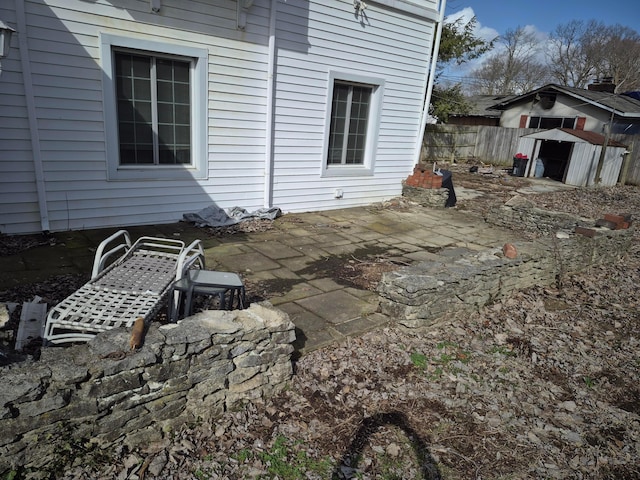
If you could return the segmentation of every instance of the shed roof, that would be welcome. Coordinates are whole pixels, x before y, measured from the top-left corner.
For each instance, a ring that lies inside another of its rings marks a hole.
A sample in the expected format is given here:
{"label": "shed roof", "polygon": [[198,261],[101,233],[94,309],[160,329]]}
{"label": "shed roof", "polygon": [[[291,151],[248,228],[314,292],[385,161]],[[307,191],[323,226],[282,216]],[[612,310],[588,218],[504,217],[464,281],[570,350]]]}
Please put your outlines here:
{"label": "shed roof", "polygon": [[[522,136],[524,137],[548,140],[552,140],[576,143],[589,143],[595,145],[603,145],[605,140],[604,136],[595,132],[580,130],[565,128],[555,128]],[[613,147],[627,148],[627,146],[610,138],[607,145]]]}
{"label": "shed roof", "polygon": [[506,100],[514,97],[514,95],[473,95],[466,98],[471,110],[467,113],[454,112],[450,116],[478,116],[492,118],[498,118],[501,116],[501,112],[496,109],[491,108],[499,102],[505,102]]}

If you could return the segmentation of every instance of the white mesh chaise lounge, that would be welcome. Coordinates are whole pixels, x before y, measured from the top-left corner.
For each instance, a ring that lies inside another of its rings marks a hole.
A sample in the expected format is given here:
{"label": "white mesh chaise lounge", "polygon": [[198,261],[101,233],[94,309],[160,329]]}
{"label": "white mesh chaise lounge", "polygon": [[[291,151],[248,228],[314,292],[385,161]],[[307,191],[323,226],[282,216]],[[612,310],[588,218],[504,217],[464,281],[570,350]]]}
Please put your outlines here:
{"label": "white mesh chaise lounge", "polygon": [[57,343],[88,341],[98,333],[119,327],[131,327],[137,318],[142,317],[148,323],[168,298],[173,282],[179,280],[191,268],[204,268],[204,253],[200,241],[196,240],[187,246],[180,240],[150,237],[141,237],[132,245],[128,231],[120,230],[103,241],[97,249],[94,261],[91,280],[70,296],[51,309],[48,313],[43,335],[45,343]]}

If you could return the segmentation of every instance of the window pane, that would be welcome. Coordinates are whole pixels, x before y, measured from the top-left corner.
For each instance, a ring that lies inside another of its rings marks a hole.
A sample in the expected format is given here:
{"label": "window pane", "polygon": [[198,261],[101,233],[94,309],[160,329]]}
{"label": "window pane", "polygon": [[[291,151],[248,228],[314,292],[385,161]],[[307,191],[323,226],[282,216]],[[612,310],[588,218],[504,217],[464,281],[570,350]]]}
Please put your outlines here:
{"label": "window pane", "polygon": [[187,103],[187,105],[176,104],[175,107],[175,122],[179,124],[190,124],[190,107]]}
{"label": "window pane", "polygon": [[144,100],[151,101],[151,84],[149,80],[143,79],[135,79],[133,83],[133,97],[137,100]]}
{"label": "window pane", "polygon": [[162,103],[158,103],[158,123],[173,123],[174,119],[174,113],[172,104]]}
{"label": "window pane", "polygon": [[540,120],[540,128],[546,129],[550,129],[560,127],[562,126],[562,118],[544,117],[543,116]]}
{"label": "window pane", "polygon": [[136,164],[135,157],[135,146],[130,144],[124,144],[120,143],[120,163],[125,165],[130,164]]}
{"label": "window pane", "polygon": [[168,59],[151,56],[137,55],[125,52],[115,52],[114,59],[117,95],[118,125],[121,164],[187,164],[191,162],[191,143],[190,72],[191,62]]}
{"label": "window pane", "polygon": [[190,142],[190,126],[175,126],[175,143],[178,144],[188,145]]}
{"label": "window pane", "polygon": [[186,62],[182,62],[176,61],[174,64],[174,81],[188,84],[190,81],[190,64]]}
{"label": "window pane", "polygon": [[152,145],[137,145],[136,150],[136,164],[154,164],[153,157],[153,150]]}
{"label": "window pane", "polygon": [[190,90],[188,84],[180,83],[176,83],[174,88],[175,100],[176,102],[184,104],[188,104],[190,100]]}
{"label": "window pane", "polygon": [[147,123],[151,125],[153,121],[152,110],[152,106],[151,102],[147,101],[135,101],[134,105],[135,113],[135,121],[139,123],[142,122]]}
{"label": "window pane", "polygon": [[158,59],[156,63],[157,72],[157,76],[158,80],[166,80],[170,82],[173,81],[173,61],[166,59]]}
{"label": "window pane", "polygon": [[133,122],[135,118],[135,110],[132,102],[127,100],[119,100],[117,106],[119,119],[122,121]]}
{"label": "window pane", "polygon": [[367,88],[358,86],[354,86],[353,91],[349,129],[349,136],[348,149],[346,159],[346,164],[364,164],[364,151],[366,136],[371,92],[371,88]]}
{"label": "window pane", "polygon": [[116,73],[118,75],[126,76],[130,77],[132,72],[132,62],[131,55],[121,54],[116,54],[114,62],[115,63]]}
{"label": "window pane", "polygon": [[575,125],[575,119],[573,118],[564,118],[563,121],[562,127],[564,128],[568,128],[573,129]]}
{"label": "window pane", "polygon": [[157,95],[159,101],[168,102],[173,102],[174,100],[173,87],[173,83],[164,81],[159,81],[157,84]]}
{"label": "window pane", "polygon": [[133,85],[130,77],[117,77],[116,80],[116,84],[117,94],[118,98],[129,99],[133,98]]}
{"label": "window pane", "polygon": [[175,164],[175,157],[174,153],[173,148],[169,147],[165,145],[161,145],[159,153],[159,164]]}
{"label": "window pane", "polygon": [[131,144],[135,142],[134,129],[134,124],[127,122],[121,122],[118,129],[119,135],[119,139],[121,143]]}
{"label": "window pane", "polygon": [[191,163],[190,146],[180,146],[176,148],[175,156],[177,164],[187,164]]}
{"label": "window pane", "polygon": [[331,121],[329,139],[328,164],[342,164],[342,159],[343,146],[345,135],[346,116],[348,107],[349,85],[335,83],[333,92]]}
{"label": "window pane", "polygon": [[158,139],[161,145],[172,145],[175,143],[174,134],[174,129],[173,125],[158,125]]}
{"label": "window pane", "polygon": [[132,66],[132,70],[131,75],[134,77],[144,79],[150,79],[150,69],[151,59],[148,57],[130,55]]}

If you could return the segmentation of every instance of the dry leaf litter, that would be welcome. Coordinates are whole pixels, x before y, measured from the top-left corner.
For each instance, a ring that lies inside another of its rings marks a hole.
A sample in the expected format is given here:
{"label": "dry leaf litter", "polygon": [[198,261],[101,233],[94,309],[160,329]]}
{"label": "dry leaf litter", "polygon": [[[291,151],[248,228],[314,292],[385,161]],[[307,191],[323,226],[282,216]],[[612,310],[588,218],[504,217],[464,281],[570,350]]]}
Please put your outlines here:
{"label": "dry leaf litter", "polygon": [[[348,478],[371,479],[640,479],[640,341],[637,286],[640,282],[640,250],[637,233],[630,254],[619,263],[599,267],[562,279],[561,287],[540,287],[514,294],[474,314],[450,315],[425,330],[409,330],[391,326],[308,354],[297,361],[291,387],[279,396],[240,411],[229,412],[213,424],[186,425],[167,440],[132,451],[95,452],[78,446],[55,478],[78,479],[141,479]],[[596,218],[608,212],[637,214],[640,210],[640,189],[634,186],[594,189],[580,189],[537,195],[535,201],[546,208]],[[503,203],[525,180],[512,178],[500,172],[491,175],[469,174],[463,166],[452,166],[457,184],[488,192],[457,207],[482,216],[491,205]]]}

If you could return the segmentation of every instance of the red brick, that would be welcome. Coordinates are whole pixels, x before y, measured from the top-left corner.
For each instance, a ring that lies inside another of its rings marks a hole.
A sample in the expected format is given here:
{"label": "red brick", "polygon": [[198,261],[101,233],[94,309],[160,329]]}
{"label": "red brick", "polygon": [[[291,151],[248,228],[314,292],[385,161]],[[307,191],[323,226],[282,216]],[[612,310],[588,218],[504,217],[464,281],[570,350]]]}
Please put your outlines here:
{"label": "red brick", "polygon": [[575,226],[575,233],[583,235],[590,238],[594,237],[596,234],[596,230],[589,228],[579,226]]}
{"label": "red brick", "polygon": [[418,181],[412,176],[411,176],[407,179],[406,184],[413,187],[417,187],[418,185]]}
{"label": "red brick", "polygon": [[605,214],[604,219],[605,221],[612,222],[616,225],[615,229],[625,229],[629,228],[631,220],[631,215],[627,214],[623,215]]}
{"label": "red brick", "polygon": [[517,257],[517,250],[516,248],[513,244],[509,243],[504,244],[504,245],[502,250],[505,257],[511,259],[513,259]]}

